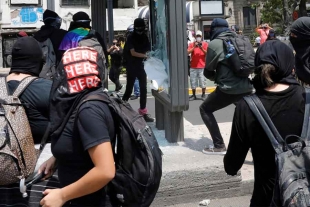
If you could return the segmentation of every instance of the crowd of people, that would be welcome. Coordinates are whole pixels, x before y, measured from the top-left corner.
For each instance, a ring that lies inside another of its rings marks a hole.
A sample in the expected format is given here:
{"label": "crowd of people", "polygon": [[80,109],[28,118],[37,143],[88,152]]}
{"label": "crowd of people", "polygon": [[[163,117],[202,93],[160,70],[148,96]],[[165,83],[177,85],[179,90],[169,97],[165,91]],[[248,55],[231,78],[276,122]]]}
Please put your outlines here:
{"label": "crowd of people", "polygon": [[[116,86],[115,91],[119,92],[123,87],[119,80],[120,72],[126,61],[127,75],[127,86],[122,100],[126,102],[131,98],[140,97],[140,105],[139,114],[148,122],[155,121],[147,112],[146,104],[147,100],[147,78],[143,66],[143,60],[147,57],[146,53],[150,51],[150,44],[145,31],[145,23],[143,19],[136,19],[128,33],[126,39],[113,40],[113,44],[107,48],[100,34],[91,28],[91,20],[86,12],[78,12],[74,15],[68,31],[61,29],[62,20],[57,13],[46,9],[43,15],[44,26],[32,36],[28,36],[25,32],[20,32],[12,50],[12,64],[10,72],[6,78],[9,94],[13,94],[23,82],[32,78],[19,97],[22,104],[26,105],[25,109],[29,122],[34,143],[42,145],[42,139],[47,131],[49,135],[48,142],[51,142],[52,157],[46,161],[39,167],[38,174],[42,174],[43,182],[46,178],[48,182],[38,184],[27,191],[31,194],[27,199],[16,195],[19,191],[18,185],[0,186],[0,205],[21,206],[19,205],[32,206],[56,207],[65,206],[114,206],[107,195],[106,186],[114,177],[116,171],[112,145],[112,141],[116,135],[115,121],[107,104],[101,101],[81,102],[89,95],[103,95],[106,91],[102,88],[107,77],[108,57],[111,57],[109,78]],[[48,67],[47,71],[51,72],[53,76],[41,76],[44,67]],[[132,90],[138,79],[138,92],[131,96]],[[47,190],[36,189],[36,186],[45,186]],[[48,179],[52,175],[58,179],[52,181]],[[57,176],[54,173],[57,165]],[[50,59],[53,59],[52,63],[48,63]]]}
{"label": "crowd of people", "polygon": [[[73,20],[68,31],[60,29],[62,19],[54,12],[46,10],[43,15],[44,26],[32,37],[22,32],[12,49],[12,66],[9,74],[6,78],[9,93],[13,94],[20,84],[29,77],[35,77],[19,97],[25,108],[35,144],[39,144],[47,129],[50,133],[52,157],[43,163],[39,169],[45,179],[54,174],[57,165],[59,182],[44,191],[39,205],[46,207],[75,206],[112,206],[106,186],[114,177],[116,172],[112,141],[116,135],[115,121],[107,104],[101,101],[81,102],[89,95],[100,95],[104,94],[103,85],[108,75],[106,70],[109,55],[111,58],[109,78],[115,85],[115,91],[119,92],[123,87],[119,80],[121,68],[125,65],[127,73],[127,84],[122,100],[126,101],[140,97],[140,107],[138,111],[147,123],[155,121],[147,112],[147,78],[143,63],[151,49],[149,40],[145,32],[145,21],[139,17],[128,30],[126,40],[121,38],[113,40],[113,44],[107,48],[100,34],[92,29],[90,25],[91,20],[85,12],[79,12],[73,15]],[[310,46],[310,17],[304,17],[295,21],[291,28],[290,41],[296,54],[285,44],[277,40],[273,29],[266,24],[258,26],[257,31],[261,37],[258,49],[255,56],[255,76],[253,80],[237,75],[232,68],[229,58],[233,53],[228,53],[226,40],[239,37],[242,33],[231,31],[226,20],[219,18],[214,19],[211,25],[211,43],[204,42],[201,30],[196,32],[194,41],[189,44],[188,49],[190,64],[189,74],[192,92],[191,100],[197,100],[196,89],[199,85],[202,89],[200,112],[205,125],[209,129],[214,146],[206,147],[202,152],[206,154],[226,154],[224,158],[225,171],[230,175],[236,175],[243,164],[248,151],[252,150],[255,172],[255,184],[250,206],[269,206],[272,201],[276,175],[275,152],[266,134],[243,98],[254,93],[258,96],[282,137],[293,134],[300,135],[302,130],[305,111],[306,94],[304,86],[309,86],[310,82],[309,50]],[[227,150],[213,113],[231,104],[236,104],[230,141]],[[44,55],[39,43],[45,43],[48,39],[51,42],[56,60],[52,80],[39,77],[42,71]],[[23,201],[26,206],[30,200],[15,200],[17,192],[10,192],[17,187],[13,186],[0,186],[0,204],[18,206]],[[214,92],[206,96],[206,78],[214,81],[217,86]],[[133,87],[138,84],[139,91],[132,96]]]}
{"label": "crowd of people", "polygon": [[[276,171],[275,152],[267,135],[247,104],[243,97],[253,94],[257,95],[282,137],[290,135],[301,136],[305,113],[306,92],[304,86],[309,88],[310,80],[309,57],[310,33],[310,17],[302,17],[295,21],[291,27],[290,42],[294,51],[286,44],[280,41],[276,37],[274,29],[267,24],[260,25],[256,30],[260,36],[256,41],[257,50],[254,61],[255,67],[255,76],[252,80],[248,77],[241,77],[234,73],[233,66],[228,59],[229,50],[223,42],[224,38],[232,38],[239,34],[229,28],[226,20],[217,18],[211,23],[211,39],[209,43],[205,44],[207,49],[201,46],[201,32],[197,30],[194,42],[189,44],[188,50],[190,62],[190,80],[193,93],[189,100],[196,100],[195,90],[199,80],[204,95],[205,88],[204,81],[199,75],[197,68],[198,62],[204,65],[203,73],[206,78],[216,83],[216,90],[204,98],[200,108],[201,116],[210,133],[214,145],[203,149],[204,154],[225,155],[224,160],[225,171],[230,175],[236,175],[242,166],[250,148],[253,156],[255,181],[254,188],[250,206],[270,206],[273,201],[273,193],[276,183]],[[234,103],[236,106],[228,148],[226,148],[213,112],[225,107]]]}

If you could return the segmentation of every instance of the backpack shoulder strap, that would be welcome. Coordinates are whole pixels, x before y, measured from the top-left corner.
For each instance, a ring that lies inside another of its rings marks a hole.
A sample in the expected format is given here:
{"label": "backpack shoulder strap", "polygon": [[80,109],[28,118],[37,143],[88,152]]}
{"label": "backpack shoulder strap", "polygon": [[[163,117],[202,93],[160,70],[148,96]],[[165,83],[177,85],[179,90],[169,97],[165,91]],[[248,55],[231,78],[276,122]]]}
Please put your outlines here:
{"label": "backpack shoulder strap", "polygon": [[13,96],[18,97],[19,97],[24,91],[33,81],[37,79],[37,77],[29,76],[31,77],[28,77],[24,78],[18,86],[16,90],[14,91]]}
{"label": "backpack shoulder strap", "polygon": [[306,87],[305,89],[306,97],[305,106],[305,110],[303,126],[301,138],[306,139],[304,140],[310,141],[310,110],[310,88]]}
{"label": "backpack shoulder strap", "polygon": [[254,94],[249,96],[244,97],[244,99],[247,103],[257,119],[263,128],[269,139],[274,149],[277,154],[281,153],[283,150],[282,146],[284,141],[278,131],[275,127],[272,121],[261,102],[258,97]]}
{"label": "backpack shoulder strap", "polygon": [[0,95],[1,99],[5,98],[4,99],[9,96],[8,91],[8,89],[6,79],[5,77],[1,77],[0,80]]}

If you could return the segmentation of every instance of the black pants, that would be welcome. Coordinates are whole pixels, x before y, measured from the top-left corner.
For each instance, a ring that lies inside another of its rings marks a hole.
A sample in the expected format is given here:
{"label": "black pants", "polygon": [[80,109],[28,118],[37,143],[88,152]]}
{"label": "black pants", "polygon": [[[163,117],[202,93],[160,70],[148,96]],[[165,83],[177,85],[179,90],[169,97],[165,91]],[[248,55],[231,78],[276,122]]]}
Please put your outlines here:
{"label": "black pants", "polygon": [[132,93],[134,84],[137,77],[138,81],[139,79],[140,95],[140,109],[144,109],[146,108],[147,94],[147,76],[143,67],[142,65],[141,67],[137,68],[127,68],[127,82],[125,94],[123,95],[123,99],[124,101],[128,101]]}
{"label": "black pants", "polygon": [[214,145],[215,148],[221,148],[225,147],[224,141],[222,137],[216,120],[213,114],[213,112],[226,107],[231,104],[237,102],[245,96],[252,93],[240,94],[228,94],[221,91],[217,88],[214,92],[210,94],[200,107],[200,110],[201,116],[211,135]]}
{"label": "black pants", "polygon": [[117,66],[112,64],[111,69],[110,67],[109,78],[115,85],[115,91],[118,91],[121,87],[121,85],[119,79],[120,73],[122,68],[121,66]]}

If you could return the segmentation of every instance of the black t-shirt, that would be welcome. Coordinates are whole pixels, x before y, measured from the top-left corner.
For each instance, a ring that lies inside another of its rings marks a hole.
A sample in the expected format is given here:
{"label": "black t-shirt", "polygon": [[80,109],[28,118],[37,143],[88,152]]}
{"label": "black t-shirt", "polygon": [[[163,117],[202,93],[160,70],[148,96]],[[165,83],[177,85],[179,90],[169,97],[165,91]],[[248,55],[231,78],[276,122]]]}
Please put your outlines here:
{"label": "black t-shirt", "polygon": [[111,64],[118,67],[121,66],[122,62],[123,52],[123,48],[122,50],[121,45],[120,47],[119,45],[120,49],[119,51],[115,50],[114,49],[111,53],[110,51],[111,60]]}
{"label": "black t-shirt", "polygon": [[[253,114],[245,101],[241,100],[237,105],[234,116],[232,129],[229,146],[224,161],[225,171],[231,175],[235,175],[242,166],[250,147],[253,155],[255,174],[255,179],[254,190],[251,202],[251,206],[269,206],[272,198],[275,179],[275,153],[269,140],[263,129]],[[288,135],[301,135],[303,125],[305,106],[305,92],[304,88],[298,85],[291,85],[289,88],[281,92],[269,92],[265,91],[261,94],[257,94],[280,134],[284,138]]]}
{"label": "black t-shirt", "polygon": [[[64,186],[70,185],[78,180],[90,171],[94,166],[88,151],[91,148],[105,142],[110,142],[111,139],[115,137],[114,122],[109,108],[105,103],[98,101],[90,101],[83,104],[80,108],[78,117],[76,119],[76,111],[72,114],[63,131],[59,138],[55,139],[52,139],[52,152],[58,161],[58,174],[61,185]],[[109,206],[109,202],[106,195],[106,189],[104,188],[97,192],[71,201],[73,204],[81,206]]]}
{"label": "black t-shirt", "polygon": [[[52,81],[40,78],[31,83],[19,97],[21,102],[26,104],[24,107],[28,118],[35,144],[40,144],[42,139],[45,132],[48,124],[49,114],[49,105],[50,99],[49,99],[52,83]],[[14,92],[20,83],[20,81],[12,80],[8,82],[8,89],[11,95]]]}
{"label": "black t-shirt", "polygon": [[127,61],[127,69],[133,68],[134,69],[142,67],[143,69],[143,58],[134,57],[132,56],[130,51],[131,49],[135,49],[135,53],[136,52],[144,54],[149,51],[151,50],[149,40],[146,34],[138,35],[134,33],[131,33],[127,38],[125,49],[128,54]]}

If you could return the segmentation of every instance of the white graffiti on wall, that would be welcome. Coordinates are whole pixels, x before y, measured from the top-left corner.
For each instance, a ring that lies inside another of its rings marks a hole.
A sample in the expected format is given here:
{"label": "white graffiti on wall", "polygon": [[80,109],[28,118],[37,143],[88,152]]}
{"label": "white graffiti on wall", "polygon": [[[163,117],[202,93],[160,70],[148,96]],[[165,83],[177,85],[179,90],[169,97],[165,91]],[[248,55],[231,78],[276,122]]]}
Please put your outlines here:
{"label": "white graffiti on wall", "polygon": [[10,27],[39,27],[42,25],[43,13],[44,11],[42,7],[23,7],[20,9],[16,9],[11,11],[11,23]]}

